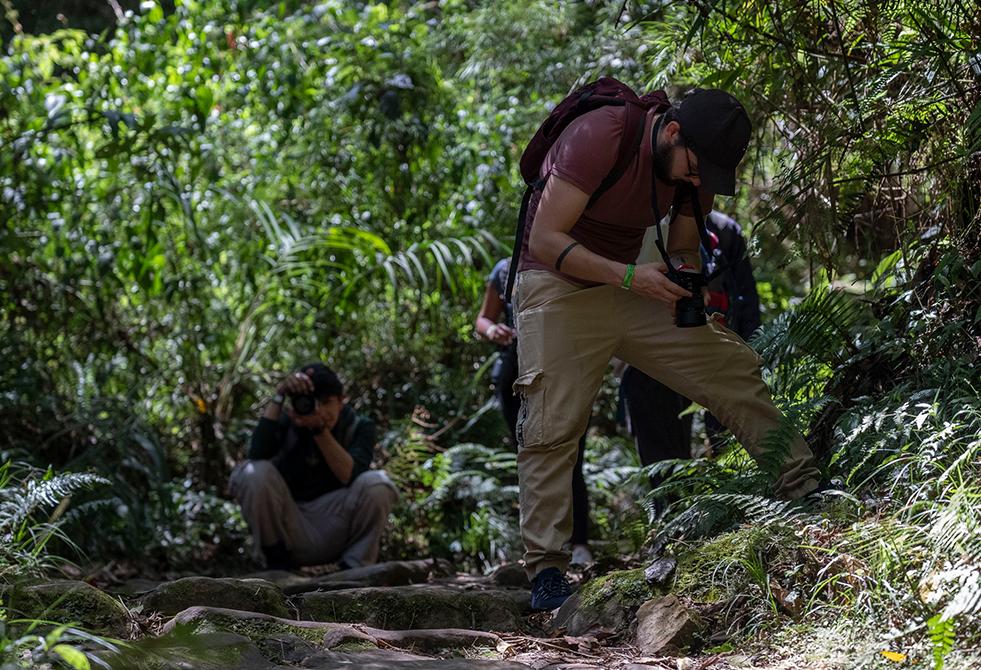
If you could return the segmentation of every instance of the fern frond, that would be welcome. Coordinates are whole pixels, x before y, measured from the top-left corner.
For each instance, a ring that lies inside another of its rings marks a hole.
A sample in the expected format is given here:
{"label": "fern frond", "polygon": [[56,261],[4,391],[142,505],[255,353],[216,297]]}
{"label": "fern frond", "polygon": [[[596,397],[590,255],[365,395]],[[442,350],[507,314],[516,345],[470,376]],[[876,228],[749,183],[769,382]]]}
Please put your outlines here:
{"label": "fern frond", "polygon": [[928,632],[932,645],[932,650],[935,670],[942,670],[944,666],[946,656],[953,650],[955,639],[954,622],[950,619],[945,618],[940,615],[936,615],[927,621]]}
{"label": "fern frond", "polygon": [[21,486],[14,487],[10,486],[0,490],[0,534],[10,532],[31,519],[39,511],[47,507],[53,507],[66,498],[79,491],[111,483],[106,478],[90,473],[60,473],[47,479],[27,478]]}
{"label": "fern frond", "polygon": [[760,528],[774,528],[786,526],[805,517],[806,513],[792,501],[777,500],[753,494],[713,493],[698,496],[683,502],[689,506],[671,519],[660,532],[655,544],[681,540],[695,540],[720,532],[738,522],[749,522]]}
{"label": "fern frond", "polygon": [[817,361],[829,364],[840,364],[856,351],[852,332],[865,316],[864,305],[845,292],[827,287],[821,287],[813,290],[798,304],[758,330],[751,341],[752,346],[759,352],[769,366],[775,366],[786,362],[792,364],[801,356],[808,356]]}

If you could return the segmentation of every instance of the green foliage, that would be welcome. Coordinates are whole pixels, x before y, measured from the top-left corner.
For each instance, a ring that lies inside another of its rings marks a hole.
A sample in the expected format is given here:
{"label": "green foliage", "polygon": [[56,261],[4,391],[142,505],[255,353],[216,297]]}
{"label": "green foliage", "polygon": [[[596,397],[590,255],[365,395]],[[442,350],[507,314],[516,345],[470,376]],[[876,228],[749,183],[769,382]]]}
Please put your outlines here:
{"label": "green foliage", "polygon": [[220,496],[215,490],[196,485],[189,479],[164,483],[133,507],[115,495],[92,496],[65,514],[64,530],[82,551],[90,555],[107,554],[125,556],[139,555],[146,568],[193,570],[197,574],[224,573],[234,568],[249,569],[249,563],[246,551],[248,532],[239,507],[236,503]]}
{"label": "green foliage", "polygon": [[112,642],[66,625],[60,625],[53,628],[45,626],[47,622],[26,620],[8,620],[2,602],[0,602],[0,669],[11,670],[42,667],[69,668],[76,670],[89,670],[95,663],[82,648],[94,645],[113,652],[118,649]]}
{"label": "green foliage", "polygon": [[515,555],[519,540],[517,534],[517,474],[514,453],[494,450],[478,444],[460,444],[445,450],[436,451],[417,435],[411,435],[407,441],[397,446],[386,468],[403,484],[403,501],[397,509],[389,541],[393,549],[406,557],[417,555],[433,555],[453,559],[475,568],[486,568]]}
{"label": "green foliage", "polygon": [[[390,455],[385,468],[400,483],[402,498],[393,515],[393,525],[386,541],[388,554],[406,558],[429,555],[446,558],[468,568],[486,570],[501,562],[519,559],[523,550],[520,538],[516,457],[514,451],[471,443],[461,443],[444,450],[425,438],[416,427],[394,437],[387,447]],[[636,465],[624,465],[625,456],[636,460],[633,445],[625,446],[625,440],[607,438],[590,431],[587,440],[587,458],[584,469],[589,494],[592,535],[597,538],[617,538],[609,548],[610,553],[634,552],[642,546],[646,533],[637,502],[643,491],[632,479],[637,471]]]}
{"label": "green foliage", "polygon": [[[977,52],[978,16],[961,2],[878,4],[860,1],[805,4],[699,2],[660,8],[643,21],[652,48],[648,51],[653,83],[723,87],[736,93],[755,119],[751,160],[743,162],[745,192],[736,198],[760,258],[763,305],[779,305],[790,288],[790,307],[768,322],[752,341],[764,360],[766,379],[787,419],[785,435],[771,434],[770,451],[777,455],[793,429],[804,429],[829,475],[842,483],[855,500],[823,510],[832,523],[816,534],[817,516],[760,496],[768,469],[730,451],[714,461],[670,462],[649,469],[666,477],[654,495],[677,500],[654,525],[656,542],[711,537],[743,520],[780,532],[815,536],[825,562],[813,579],[811,610],[815,614],[847,593],[850,621],[863,617],[870,632],[887,625],[927,634],[936,660],[979,639],[977,626],[959,626],[978,612],[977,540],[979,395],[976,382],[979,272],[981,268],[977,144],[978,76],[968,63]],[[748,558],[741,567],[759,574],[758,564]],[[766,260],[785,258],[779,272]]]}
{"label": "green foliage", "polygon": [[954,623],[949,619],[944,619],[940,614],[930,618],[927,622],[928,633],[933,647],[934,670],[943,670],[946,656],[953,651],[955,642]]}
{"label": "green foliage", "polygon": [[67,519],[65,513],[74,495],[81,491],[110,483],[104,477],[87,473],[55,473],[50,470],[43,472],[5,459],[0,465],[0,582],[7,582],[18,576],[40,572],[54,563],[49,551],[49,544],[53,539],[70,542],[61,530]]}
{"label": "green foliage", "polygon": [[[734,201],[720,201],[748,230],[767,321],[754,340],[785,423],[766,441],[773,462],[757,464],[736,448],[710,459],[664,462],[640,472],[630,447],[612,434],[612,396],[602,392],[585,467],[599,536],[613,552],[635,552],[648,536],[698,551],[747,522],[767,536],[712,572],[709,584],[730,599],[725,630],[761,630],[784,614],[772,577],[788,551],[813,552],[818,565],[792,573],[814,616],[846,603],[859,635],[898,627],[948,660],[978,639],[978,456],[981,413],[976,377],[981,259],[978,186],[981,109],[975,57],[981,25],[967,2],[847,1],[641,4],[562,2],[321,3],[181,0],[172,9],[150,2],[99,37],[68,29],[7,39],[0,65],[0,450],[67,473],[96,468],[113,482],[56,519],[75,539],[100,557],[135,552],[177,564],[241,558],[242,521],[219,493],[274,380],[301,360],[325,357],[346,377],[353,402],[388,429],[380,460],[404,492],[387,549],[389,555],[440,555],[480,569],[518,553],[515,462],[492,410],[486,378],[489,349],[473,340],[472,324],[487,268],[505,249],[518,197],[517,152],[549,107],[577,83],[604,74],[666,87],[675,98],[691,85],[726,87],[747,103],[756,133]],[[822,512],[807,512],[765,496],[780,453],[796,429],[805,432],[828,473],[854,498]],[[662,485],[644,500],[649,527],[636,505],[651,474],[663,475]],[[30,565],[31,548],[9,558],[3,566]],[[657,518],[654,497],[672,502]]]}
{"label": "green foliage", "polygon": [[[591,428],[587,435],[584,469],[584,477],[588,490],[591,536],[598,539],[610,539],[610,544],[605,547],[599,545],[597,554],[610,553],[609,557],[618,560],[625,554],[633,554],[643,547],[648,532],[642,501],[648,489],[648,483],[637,475],[640,471],[639,456],[632,440],[610,436],[599,428]],[[593,409],[593,417],[602,417],[602,404],[599,399]]]}
{"label": "green foliage", "polygon": [[875,259],[882,249],[909,241],[936,224],[955,236],[969,231],[977,205],[977,193],[967,175],[978,167],[971,157],[971,126],[967,123],[978,102],[977,78],[973,82],[968,60],[977,52],[978,17],[966,4],[953,0],[931,3],[899,2],[888,5],[858,0],[853,2],[789,3],[750,2],[739,5],[701,1],[659,12],[648,22],[653,83],[689,84],[730,89],[744,102],[754,117],[756,140],[752,160],[743,162],[753,181],[772,185],[771,191],[754,203],[755,219],[765,224],[767,248],[789,235],[808,260],[807,277],[812,283],[821,269],[833,278],[860,271],[862,259]]}

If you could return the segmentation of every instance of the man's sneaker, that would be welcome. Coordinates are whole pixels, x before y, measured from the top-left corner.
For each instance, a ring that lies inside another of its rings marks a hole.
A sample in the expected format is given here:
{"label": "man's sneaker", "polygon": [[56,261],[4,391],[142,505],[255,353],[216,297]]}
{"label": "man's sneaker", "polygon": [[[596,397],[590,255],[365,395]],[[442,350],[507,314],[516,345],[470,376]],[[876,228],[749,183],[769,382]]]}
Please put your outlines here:
{"label": "man's sneaker", "polygon": [[552,567],[542,571],[533,579],[531,595],[531,607],[535,610],[553,610],[561,606],[572,594],[571,587],[564,574],[556,568]]}
{"label": "man's sneaker", "polygon": [[587,544],[577,544],[572,547],[572,551],[570,565],[580,567],[585,567],[594,563],[594,558]]}

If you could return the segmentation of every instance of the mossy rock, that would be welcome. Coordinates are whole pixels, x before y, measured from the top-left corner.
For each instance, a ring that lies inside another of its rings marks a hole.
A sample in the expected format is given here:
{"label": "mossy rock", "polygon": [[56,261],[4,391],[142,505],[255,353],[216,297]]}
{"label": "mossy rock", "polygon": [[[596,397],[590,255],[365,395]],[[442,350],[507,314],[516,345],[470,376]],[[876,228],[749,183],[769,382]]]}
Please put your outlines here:
{"label": "mossy rock", "polygon": [[52,582],[16,587],[9,591],[9,610],[16,617],[53,621],[61,624],[74,623],[91,631],[121,637],[125,637],[129,618],[129,612],[118,600],[85,582],[66,580],[58,580]]}
{"label": "mossy rock", "polygon": [[656,591],[647,583],[643,568],[629,570],[615,571],[589,581],[560,608],[553,623],[556,628],[565,628],[569,635],[581,635],[595,628],[600,628],[624,635],[628,633],[635,612],[640,605],[655,595]]}
{"label": "mossy rock", "polygon": [[278,586],[263,580],[197,577],[188,577],[171,582],[163,583],[140,598],[144,613],[157,612],[170,616],[194,606],[208,606],[255,612],[281,617],[289,617],[289,611],[286,606],[284,594]]}
{"label": "mossy rock", "polygon": [[[757,556],[773,554],[768,547],[772,539],[767,530],[747,526],[721,535],[699,544],[691,546],[679,553],[675,581],[671,591],[680,596],[685,596],[697,602],[711,604],[726,600],[732,591],[739,591],[743,580],[733,577],[733,572],[726,568],[742,560],[751,560]],[[728,574],[727,585],[719,578],[720,570]]]}
{"label": "mossy rock", "polygon": [[581,606],[586,607],[594,607],[614,599],[625,606],[632,606],[636,607],[652,597],[656,592],[647,582],[643,568],[615,571],[588,581],[579,591]]}
{"label": "mossy rock", "polygon": [[437,585],[415,585],[399,587],[352,589],[304,594],[295,600],[303,620],[359,623],[388,630],[407,629],[456,628],[486,631],[514,631],[521,627],[521,608],[510,594],[492,590],[475,590],[465,591]]}

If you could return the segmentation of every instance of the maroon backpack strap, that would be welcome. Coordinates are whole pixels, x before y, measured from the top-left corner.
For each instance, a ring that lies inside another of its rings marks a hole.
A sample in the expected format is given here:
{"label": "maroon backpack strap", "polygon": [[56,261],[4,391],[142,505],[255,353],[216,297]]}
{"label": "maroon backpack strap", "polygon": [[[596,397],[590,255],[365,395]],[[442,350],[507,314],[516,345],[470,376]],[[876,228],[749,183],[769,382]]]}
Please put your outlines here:
{"label": "maroon backpack strap", "polygon": [[623,175],[626,170],[637,155],[643,143],[647,110],[654,109],[656,113],[661,113],[670,107],[670,102],[663,90],[656,90],[641,96],[636,103],[628,101],[626,105],[624,127],[618,150],[618,157],[614,166],[601,183],[588,202],[587,209],[593,206],[603,194],[611,188]]}
{"label": "maroon backpack strap", "polygon": [[508,274],[504,296],[505,302],[510,302],[515,281],[526,229],[529,204],[535,190],[543,188],[545,184],[541,179],[527,185],[523,195],[518,217]]}
{"label": "maroon backpack strap", "polygon": [[616,163],[591,196],[585,208],[590,208],[615,184],[620,180],[627,168],[637,156],[643,141],[646,113],[646,109],[637,104],[627,103],[625,111],[624,126],[619,145]]}

